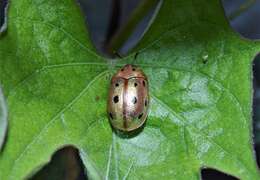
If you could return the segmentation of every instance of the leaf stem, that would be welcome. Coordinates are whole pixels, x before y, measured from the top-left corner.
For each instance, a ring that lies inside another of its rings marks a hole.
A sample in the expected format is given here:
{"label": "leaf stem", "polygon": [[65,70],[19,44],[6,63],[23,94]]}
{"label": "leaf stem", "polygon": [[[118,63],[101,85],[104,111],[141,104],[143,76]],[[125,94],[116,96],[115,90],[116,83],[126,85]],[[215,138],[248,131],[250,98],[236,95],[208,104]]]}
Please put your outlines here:
{"label": "leaf stem", "polygon": [[111,39],[108,44],[107,49],[108,53],[113,54],[118,51],[119,47],[120,48],[133,32],[140,21],[140,19],[146,15],[158,2],[158,0],[143,0],[138,6],[132,13],[125,24],[119,29]]}
{"label": "leaf stem", "polygon": [[250,8],[255,4],[256,0],[247,0],[246,2],[241,5],[233,12],[229,15],[229,19],[232,20],[233,20],[239,16]]}

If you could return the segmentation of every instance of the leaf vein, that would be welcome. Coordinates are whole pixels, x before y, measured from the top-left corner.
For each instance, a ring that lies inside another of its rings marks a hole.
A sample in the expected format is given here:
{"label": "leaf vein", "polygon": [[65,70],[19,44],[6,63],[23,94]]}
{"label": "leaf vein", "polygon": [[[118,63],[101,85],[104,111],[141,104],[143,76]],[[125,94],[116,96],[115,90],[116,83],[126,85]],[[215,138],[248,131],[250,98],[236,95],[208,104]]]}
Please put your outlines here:
{"label": "leaf vein", "polygon": [[198,129],[192,124],[187,123],[184,117],[180,115],[172,109],[165,103],[161,100],[155,96],[154,96],[152,92],[151,93],[151,97],[160,104],[171,113],[177,117],[179,119],[180,119],[183,124],[181,124],[186,126],[183,126],[187,128],[189,127],[195,130],[197,133],[202,135],[206,139],[213,144],[218,147],[224,152],[229,155],[229,156],[234,158],[240,165],[242,167],[248,171],[249,172],[251,172],[248,174],[255,174],[250,170],[252,169],[248,169],[246,165],[243,163],[241,159],[235,156],[234,156],[226,150],[220,145],[216,142],[208,138],[203,132]]}
{"label": "leaf vein", "polygon": [[102,59],[104,58],[100,56],[95,52],[86,46],[82,43],[69,32],[67,31],[63,28],[59,26],[46,21],[42,21],[29,18],[25,19],[24,17],[23,19],[20,17],[12,17],[9,19],[15,19],[13,20],[18,21],[23,22],[21,21],[33,22],[41,24],[44,24],[54,29],[56,29],[62,32],[70,39],[76,43],[82,48],[91,54],[101,59]]}
{"label": "leaf vein", "polygon": [[79,98],[83,96],[88,90],[93,83],[98,79],[102,77],[103,75],[107,73],[107,71],[103,71],[103,72],[99,74],[91,80],[85,88],[75,97],[62,109],[46,124],[45,125],[40,131],[37,136],[35,136],[31,142],[26,146],[22,152],[13,163],[13,167],[11,168],[10,175],[8,179],[13,179],[12,174],[15,174],[13,173],[12,173],[15,168],[16,165],[19,161],[24,155],[29,148],[39,139],[41,134],[46,131],[53,122],[55,122],[55,120],[59,118],[56,117],[58,117],[63,113],[75,103],[79,100]]}

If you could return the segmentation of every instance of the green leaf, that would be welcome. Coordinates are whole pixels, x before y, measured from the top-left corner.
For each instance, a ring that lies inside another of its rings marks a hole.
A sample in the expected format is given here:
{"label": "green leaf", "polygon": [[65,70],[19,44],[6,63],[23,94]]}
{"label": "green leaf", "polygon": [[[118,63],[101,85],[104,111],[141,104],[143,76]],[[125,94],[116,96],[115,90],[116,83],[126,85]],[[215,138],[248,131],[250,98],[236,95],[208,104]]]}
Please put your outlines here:
{"label": "green leaf", "polygon": [[[192,1],[170,0],[164,1],[156,19],[135,50],[127,57],[119,61],[112,61],[98,55],[90,42],[83,18],[74,1],[48,0],[13,0],[10,8],[8,34],[0,40],[0,80],[6,93],[10,117],[8,139],[0,158],[0,179],[22,179],[31,175],[49,161],[52,154],[59,148],[68,144],[73,145],[79,149],[81,157],[88,171],[88,176],[93,179],[200,179],[200,168],[207,167],[214,168],[241,178],[251,180],[260,178],[253,154],[251,125],[252,85],[251,61],[260,48],[259,44],[242,39],[233,32],[226,21],[220,2],[216,0],[209,1],[203,0]],[[149,79],[151,101],[149,117],[144,130],[133,138],[123,138],[113,133],[106,116],[106,102],[111,73],[126,63],[134,63],[142,67]],[[140,52],[136,60],[133,59],[136,52]]]}
{"label": "green leaf", "polygon": [[3,93],[2,92],[2,91],[0,86],[0,153],[1,151],[1,147],[3,146],[5,138],[5,136],[7,128],[7,110],[5,102]]}

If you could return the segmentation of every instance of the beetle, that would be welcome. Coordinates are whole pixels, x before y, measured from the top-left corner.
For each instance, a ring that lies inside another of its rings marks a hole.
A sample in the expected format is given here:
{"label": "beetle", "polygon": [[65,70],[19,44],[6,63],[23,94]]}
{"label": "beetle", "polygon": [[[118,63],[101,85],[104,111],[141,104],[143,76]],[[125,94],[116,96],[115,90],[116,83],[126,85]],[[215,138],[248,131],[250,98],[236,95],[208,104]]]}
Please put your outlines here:
{"label": "beetle", "polygon": [[122,68],[112,77],[110,87],[107,107],[107,111],[110,123],[116,129],[123,131],[127,131],[127,132],[135,130],[142,126],[146,120],[148,112],[149,100],[149,91],[148,80],[146,76],[143,72],[139,67],[133,65],[127,64]]}

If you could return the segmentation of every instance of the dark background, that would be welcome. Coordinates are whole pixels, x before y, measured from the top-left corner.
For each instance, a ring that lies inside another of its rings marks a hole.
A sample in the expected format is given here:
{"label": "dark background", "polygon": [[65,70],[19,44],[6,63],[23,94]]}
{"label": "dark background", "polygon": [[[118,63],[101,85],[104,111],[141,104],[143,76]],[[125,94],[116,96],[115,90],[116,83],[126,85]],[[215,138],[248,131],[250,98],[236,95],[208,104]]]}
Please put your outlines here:
{"label": "dark background", "polygon": [[[94,43],[98,51],[105,56],[111,57],[112,56],[106,53],[106,46],[117,30],[124,24],[131,13],[142,0],[77,0],[80,6],[84,15],[89,28],[93,43]],[[260,39],[260,0],[222,0],[223,5],[226,15],[229,20],[230,24],[236,32],[237,32],[244,38],[255,39]],[[47,165],[34,176],[30,179],[87,179],[86,172],[85,172],[81,161],[78,155],[77,149],[70,147],[65,147],[54,154],[50,163]],[[254,88],[253,111],[253,122],[254,144],[258,166],[260,165],[260,55],[255,58],[252,66],[254,74]],[[151,9],[150,13],[142,19],[133,34],[123,46],[118,53],[124,55],[136,45],[140,39],[140,36],[147,25],[155,9]],[[235,178],[224,174],[215,170],[209,169],[202,169],[202,179],[205,180],[230,180]],[[4,20],[4,7],[7,0],[0,0],[0,27]]]}

